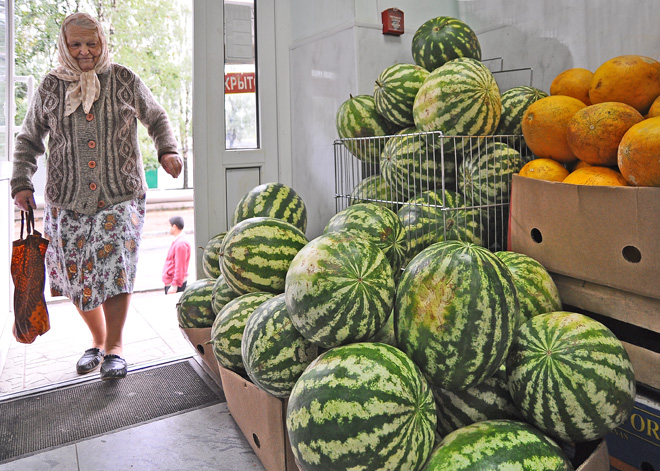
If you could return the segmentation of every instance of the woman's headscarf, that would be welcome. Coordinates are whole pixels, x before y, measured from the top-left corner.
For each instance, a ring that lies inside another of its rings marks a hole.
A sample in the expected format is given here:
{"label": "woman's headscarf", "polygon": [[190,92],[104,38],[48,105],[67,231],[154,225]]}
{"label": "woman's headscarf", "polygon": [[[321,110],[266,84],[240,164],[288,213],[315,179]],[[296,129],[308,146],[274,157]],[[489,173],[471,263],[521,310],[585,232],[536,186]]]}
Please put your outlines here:
{"label": "woman's headscarf", "polygon": [[[103,72],[109,67],[110,63],[107,43],[102,26],[96,19],[85,13],[80,12],[67,16],[62,24],[58,41],[58,59],[60,66],[52,70],[52,74],[65,81],[71,82],[67,87],[65,99],[65,116],[69,116],[82,104],[83,109],[87,114],[100,95],[100,83],[97,74]],[[84,73],[80,68],[76,60],[69,51],[66,38],[66,28],[72,22],[79,26],[92,29],[96,28],[102,52],[93,70]]]}

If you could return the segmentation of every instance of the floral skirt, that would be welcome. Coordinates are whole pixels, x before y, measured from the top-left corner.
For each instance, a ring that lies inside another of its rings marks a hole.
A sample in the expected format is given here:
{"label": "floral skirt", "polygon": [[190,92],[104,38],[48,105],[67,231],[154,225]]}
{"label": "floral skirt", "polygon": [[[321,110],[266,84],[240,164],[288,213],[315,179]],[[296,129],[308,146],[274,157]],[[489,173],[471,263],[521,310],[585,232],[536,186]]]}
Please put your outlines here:
{"label": "floral skirt", "polygon": [[44,213],[44,235],[50,242],[46,255],[46,267],[53,296],[67,296],[81,311],[88,311],[100,306],[108,299],[122,293],[132,293],[137,268],[138,254],[146,207],[146,197],[123,202],[102,210],[93,215],[87,215],[46,205]]}

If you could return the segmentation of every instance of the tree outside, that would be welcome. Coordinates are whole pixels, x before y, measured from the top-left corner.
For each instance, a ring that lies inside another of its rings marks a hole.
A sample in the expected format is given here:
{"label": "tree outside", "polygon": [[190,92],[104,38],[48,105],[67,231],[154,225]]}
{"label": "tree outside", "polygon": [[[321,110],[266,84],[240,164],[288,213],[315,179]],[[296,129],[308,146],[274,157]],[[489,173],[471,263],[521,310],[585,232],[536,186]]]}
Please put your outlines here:
{"label": "tree outside", "polygon": [[[80,11],[86,12],[98,18],[104,26],[108,41],[111,60],[128,67],[138,73],[168,113],[181,148],[180,153],[183,159],[183,188],[189,188],[189,157],[191,153],[192,141],[192,0],[15,0],[15,39],[16,67],[15,72],[17,76],[33,76],[38,83],[49,71],[57,66],[57,39],[61,23],[67,15]],[[139,126],[140,148],[146,170],[157,168],[158,164],[154,148],[144,126]],[[16,125],[22,123],[28,106],[26,86],[16,85]]]}

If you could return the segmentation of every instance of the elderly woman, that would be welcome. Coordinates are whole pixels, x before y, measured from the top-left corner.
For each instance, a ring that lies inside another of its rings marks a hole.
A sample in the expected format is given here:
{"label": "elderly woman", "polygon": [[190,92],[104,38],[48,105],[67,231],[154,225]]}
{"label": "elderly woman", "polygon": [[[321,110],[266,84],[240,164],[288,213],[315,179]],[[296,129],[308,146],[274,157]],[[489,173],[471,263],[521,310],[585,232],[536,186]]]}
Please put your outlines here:
{"label": "elderly woman", "polygon": [[91,332],[91,346],[77,362],[78,374],[88,373],[101,365],[101,379],[123,378],[127,372],[126,362],[122,357],[122,334],[133,289],[138,254],[145,213],[146,182],[137,137],[137,119],[145,125],[158,153],[159,162],[167,173],[176,178],[180,174],[182,163],[168,117],[139,77],[126,67],[110,62],[104,33],[99,21],[84,13],[76,13],[64,18],[58,44],[59,66],[45,76],[36,91],[15,145],[11,191],[16,206],[25,211],[36,207],[32,177],[37,168],[37,159],[46,153],[45,140],[48,136],[48,155],[46,161],[44,232],[50,242],[46,258],[46,266],[53,295],[65,295],[73,302]]}

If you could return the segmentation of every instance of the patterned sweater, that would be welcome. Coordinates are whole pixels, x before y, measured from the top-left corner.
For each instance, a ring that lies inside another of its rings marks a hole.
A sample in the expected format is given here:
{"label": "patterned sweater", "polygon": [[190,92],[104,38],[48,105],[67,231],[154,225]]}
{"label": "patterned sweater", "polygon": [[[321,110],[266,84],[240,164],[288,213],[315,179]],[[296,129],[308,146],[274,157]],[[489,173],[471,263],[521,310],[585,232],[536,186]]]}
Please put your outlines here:
{"label": "patterned sweater", "polygon": [[64,98],[68,83],[50,74],[45,77],[38,88],[15,144],[11,189],[12,199],[18,191],[29,189],[35,191],[31,179],[37,168],[37,159],[46,152],[45,139],[48,135],[48,155],[46,161],[46,174],[45,201],[53,206],[86,214],[94,214],[105,207],[144,195],[147,188],[137,136],[137,118],[146,127],[155,145],[159,157],[166,153],[177,153],[177,144],[165,111],[155,100],[149,89],[135,73],[123,66],[112,64],[109,70],[98,76],[101,86],[100,98],[93,104],[89,114],[85,114],[81,105],[69,117],[64,117]]}

